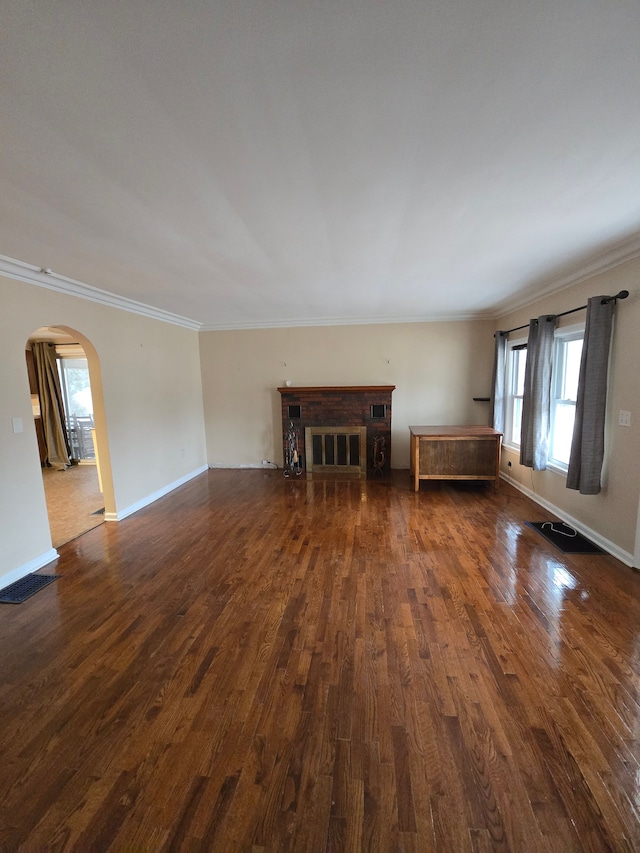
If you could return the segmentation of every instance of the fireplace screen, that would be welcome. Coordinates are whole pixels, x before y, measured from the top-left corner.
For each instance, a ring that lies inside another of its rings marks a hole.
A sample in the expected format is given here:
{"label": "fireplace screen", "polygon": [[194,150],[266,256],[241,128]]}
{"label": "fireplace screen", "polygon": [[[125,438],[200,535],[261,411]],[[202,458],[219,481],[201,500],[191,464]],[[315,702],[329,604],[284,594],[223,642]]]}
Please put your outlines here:
{"label": "fireplace screen", "polygon": [[306,427],[305,432],[305,445],[307,449],[307,472],[344,472],[366,474],[366,427],[333,427]]}

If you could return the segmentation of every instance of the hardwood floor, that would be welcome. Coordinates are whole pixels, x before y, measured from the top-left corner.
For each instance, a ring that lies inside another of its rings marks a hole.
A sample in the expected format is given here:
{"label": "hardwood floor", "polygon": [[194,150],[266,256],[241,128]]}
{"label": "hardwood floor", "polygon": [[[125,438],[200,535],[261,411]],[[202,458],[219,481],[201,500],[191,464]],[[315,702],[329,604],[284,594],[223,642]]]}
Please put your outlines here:
{"label": "hardwood floor", "polygon": [[61,547],[57,581],[23,604],[0,609],[0,846],[1,850],[424,851],[628,851],[640,849],[640,575],[608,556],[565,556],[523,523],[546,515],[505,483],[498,494],[477,485],[426,483],[414,494],[408,472],[396,472],[393,481],[284,480],[280,471],[210,471],[120,524],[105,524]]}

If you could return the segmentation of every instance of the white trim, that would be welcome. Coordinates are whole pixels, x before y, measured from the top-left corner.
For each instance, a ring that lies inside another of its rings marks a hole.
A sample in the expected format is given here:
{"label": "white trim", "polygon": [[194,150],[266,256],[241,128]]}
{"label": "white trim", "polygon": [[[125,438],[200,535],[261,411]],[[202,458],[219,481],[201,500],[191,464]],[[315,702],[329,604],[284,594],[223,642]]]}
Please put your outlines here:
{"label": "white trim", "polygon": [[140,500],[126,508],[113,513],[109,512],[105,512],[105,521],[108,522],[120,521],[132,514],[142,509],[176,489],[183,485],[192,479],[208,470],[208,466],[204,465],[181,478]]}
{"label": "white trim", "polygon": [[502,471],[500,477],[530,499],[560,518],[565,522],[626,565],[633,566],[634,559],[632,554],[622,549],[614,543],[566,513],[566,511],[557,507]]}
{"label": "white trim", "polygon": [[546,470],[549,470],[560,476],[564,477],[566,479],[568,472],[568,465],[560,463],[558,460],[554,460],[548,459],[547,462]]}
{"label": "white trim", "polygon": [[422,323],[459,322],[477,320],[492,321],[496,318],[492,314],[478,313],[461,313],[457,314],[394,316],[386,315],[378,317],[334,317],[312,318],[298,318],[283,320],[244,322],[212,324],[202,324],[198,330],[202,332],[215,331],[227,331],[278,328],[321,327],[328,326],[410,324]]}
{"label": "white trim", "polygon": [[0,255],[0,274],[24,282],[176,325],[196,331],[213,331],[353,325],[374,325],[443,322],[460,322],[472,320],[497,321],[502,317],[536,302],[541,298],[559,292],[640,256],[640,239],[636,236],[607,249],[563,273],[553,274],[529,285],[515,296],[488,310],[455,314],[391,316],[300,318],[205,324],[113,293],[7,256]]}
{"label": "white trim", "polygon": [[60,554],[52,547],[51,549],[19,567],[0,576],[0,589],[1,589],[22,578],[42,568],[57,559]]}
{"label": "white trim", "polygon": [[573,265],[563,273],[559,272],[545,277],[536,282],[532,282],[526,291],[522,291],[513,298],[502,303],[496,309],[496,320],[538,301],[542,298],[559,292],[619,266],[640,256],[640,239],[637,234],[631,238],[606,249],[582,263]]}
{"label": "white trim", "polygon": [[5,256],[0,254],[0,274],[24,282],[65,294],[82,298],[94,302],[197,331],[201,329],[201,324],[195,321],[131,299],[110,292],[67,277]]}
{"label": "white trim", "polygon": [[634,558],[633,563],[633,567],[640,570],[640,498],[639,500],[638,506],[637,523],[635,541]]}
{"label": "white trim", "polygon": [[503,317],[537,302],[544,297],[555,294],[640,257],[640,237],[636,236],[608,248],[584,261],[549,275],[525,285],[526,289],[502,302],[487,309],[469,313],[433,315],[424,315],[341,318],[302,318],[286,320],[243,322],[220,324],[201,324],[200,331],[217,331],[250,329],[353,325],[374,325],[439,322],[457,322],[473,320],[488,321],[498,321]]}
{"label": "white trim", "polygon": [[208,463],[208,468],[214,470],[239,470],[243,469],[278,470],[278,465],[272,462],[264,463],[214,463]]}

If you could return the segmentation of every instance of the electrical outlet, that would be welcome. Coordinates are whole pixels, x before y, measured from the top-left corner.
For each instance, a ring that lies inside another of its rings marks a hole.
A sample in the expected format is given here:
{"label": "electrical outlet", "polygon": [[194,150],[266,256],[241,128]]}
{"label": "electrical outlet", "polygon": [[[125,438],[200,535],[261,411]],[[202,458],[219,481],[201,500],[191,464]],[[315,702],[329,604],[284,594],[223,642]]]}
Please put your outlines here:
{"label": "electrical outlet", "polygon": [[619,425],[629,427],[631,426],[631,412],[629,411],[619,410]]}

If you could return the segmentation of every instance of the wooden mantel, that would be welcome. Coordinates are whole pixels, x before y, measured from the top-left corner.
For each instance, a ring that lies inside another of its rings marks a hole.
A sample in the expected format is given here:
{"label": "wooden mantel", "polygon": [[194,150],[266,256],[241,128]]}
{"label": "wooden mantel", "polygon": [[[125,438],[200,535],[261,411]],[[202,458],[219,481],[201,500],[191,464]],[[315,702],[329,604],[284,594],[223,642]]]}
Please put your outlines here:
{"label": "wooden mantel", "polygon": [[396,389],[396,385],[363,385],[361,386],[286,386],[276,388],[281,393],[333,392],[339,393],[350,392],[358,393],[365,392],[385,392],[389,393]]}

